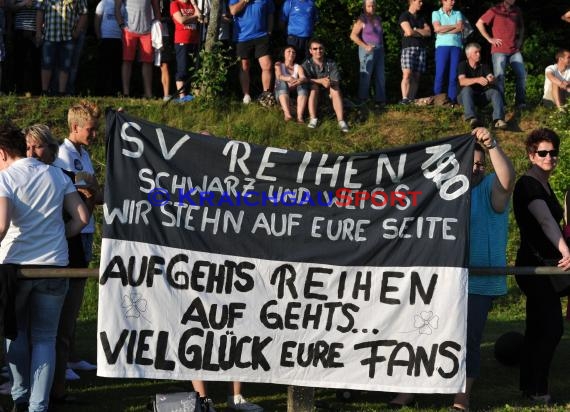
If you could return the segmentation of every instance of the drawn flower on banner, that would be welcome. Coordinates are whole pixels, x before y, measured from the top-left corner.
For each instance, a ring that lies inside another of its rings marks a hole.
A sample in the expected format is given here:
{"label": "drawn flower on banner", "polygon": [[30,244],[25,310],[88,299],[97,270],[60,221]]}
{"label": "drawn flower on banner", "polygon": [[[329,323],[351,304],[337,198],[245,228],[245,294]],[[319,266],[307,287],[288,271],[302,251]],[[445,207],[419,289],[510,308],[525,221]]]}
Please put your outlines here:
{"label": "drawn flower on banner", "polygon": [[433,331],[433,329],[437,329],[438,327],[439,316],[434,315],[432,311],[423,311],[418,315],[414,315],[414,326],[420,334],[424,334],[431,335]]}
{"label": "drawn flower on banner", "polygon": [[145,320],[150,323],[150,322],[147,318],[143,316],[143,312],[146,312],[147,308],[147,302],[145,298],[144,300],[141,293],[131,292],[131,294],[123,296],[121,305],[125,310],[125,317],[137,318],[141,318]]}

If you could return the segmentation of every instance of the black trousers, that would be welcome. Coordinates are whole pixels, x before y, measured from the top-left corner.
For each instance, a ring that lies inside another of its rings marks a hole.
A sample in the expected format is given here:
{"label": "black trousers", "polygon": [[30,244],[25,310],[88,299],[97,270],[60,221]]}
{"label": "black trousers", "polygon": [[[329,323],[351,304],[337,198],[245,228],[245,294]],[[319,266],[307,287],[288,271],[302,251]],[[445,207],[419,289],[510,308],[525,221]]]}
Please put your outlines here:
{"label": "black trousers", "polygon": [[526,327],[524,344],[520,367],[520,388],[526,395],[543,395],[549,393],[548,380],[552,359],[556,348],[561,339],[563,332],[563,318],[560,298],[553,288],[548,277],[542,276],[516,276],[516,280],[520,288],[527,297],[526,308]]}

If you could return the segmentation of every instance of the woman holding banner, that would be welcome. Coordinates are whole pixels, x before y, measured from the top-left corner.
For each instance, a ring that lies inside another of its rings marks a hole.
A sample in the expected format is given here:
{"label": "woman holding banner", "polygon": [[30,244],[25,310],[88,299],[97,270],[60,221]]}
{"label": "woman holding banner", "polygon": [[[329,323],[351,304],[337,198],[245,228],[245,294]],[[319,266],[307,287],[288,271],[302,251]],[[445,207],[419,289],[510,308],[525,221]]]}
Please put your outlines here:
{"label": "woman holding banner", "polygon": [[[71,181],[61,170],[49,166],[34,158],[25,158],[26,144],[23,134],[8,123],[0,127],[0,278],[18,273],[20,267],[65,267],[69,263],[66,236],[77,235],[88,222],[88,212]],[[66,278],[43,278],[39,279],[18,279],[15,301],[15,310],[17,325],[17,335],[7,338],[7,358],[11,372],[12,388],[11,394],[15,404],[14,411],[47,411],[55,363],[55,342],[60,314],[68,284]],[[65,225],[62,218],[63,209],[69,214],[70,219]]]}
{"label": "woman holding banner", "polygon": [[[531,164],[530,168],[516,183],[513,200],[515,218],[519,227],[521,241],[516,260],[516,266],[557,266],[564,270],[570,270],[570,250],[563,237],[559,223],[563,216],[563,211],[548,181],[558,162],[560,139],[554,131],[545,128],[532,131],[526,141],[527,154]],[[547,404],[551,403],[548,384],[549,371],[554,352],[563,334],[563,323],[560,296],[564,291],[558,289],[548,276],[520,275],[515,278],[526,297],[526,324],[525,337],[520,369],[520,388],[525,396],[538,403]]]}

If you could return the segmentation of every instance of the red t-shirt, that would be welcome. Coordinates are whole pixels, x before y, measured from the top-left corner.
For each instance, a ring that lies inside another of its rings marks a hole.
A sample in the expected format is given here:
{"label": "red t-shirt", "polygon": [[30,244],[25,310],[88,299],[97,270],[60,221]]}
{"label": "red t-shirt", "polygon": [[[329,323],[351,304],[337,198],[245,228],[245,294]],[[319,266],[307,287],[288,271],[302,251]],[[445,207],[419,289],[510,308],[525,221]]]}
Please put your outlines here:
{"label": "red t-shirt", "polygon": [[493,38],[502,39],[503,43],[500,47],[492,46],[491,53],[499,53],[512,54],[521,51],[516,47],[516,42],[520,29],[523,28],[523,20],[521,11],[518,7],[514,6],[508,9],[501,3],[487,10],[480,18],[487,26],[491,26],[490,32]]}
{"label": "red t-shirt", "polygon": [[[181,24],[173,18],[174,25],[175,29],[174,34],[174,44],[197,44],[199,41],[199,37],[198,22],[193,22],[189,24]],[[195,14],[195,10],[190,1],[186,2],[175,0],[170,3],[170,15],[173,16],[176,12],[180,12],[182,16],[191,16]]]}

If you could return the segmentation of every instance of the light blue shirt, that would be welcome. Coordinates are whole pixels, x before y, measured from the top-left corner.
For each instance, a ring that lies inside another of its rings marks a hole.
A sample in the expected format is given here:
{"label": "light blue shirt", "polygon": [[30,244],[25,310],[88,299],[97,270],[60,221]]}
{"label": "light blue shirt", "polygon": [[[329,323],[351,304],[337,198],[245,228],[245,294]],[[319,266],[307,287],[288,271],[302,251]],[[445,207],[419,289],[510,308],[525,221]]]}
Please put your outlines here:
{"label": "light blue shirt", "polygon": [[[501,213],[494,212],[491,202],[492,185],[496,177],[494,173],[486,176],[481,183],[473,188],[471,192],[470,243],[470,254],[469,265],[483,267],[495,266],[499,267],[506,266],[506,251],[508,232],[508,207]],[[504,295],[507,291],[506,275],[470,275],[468,281],[468,293],[492,296]]]}
{"label": "light blue shirt", "polygon": [[[460,11],[456,10],[452,10],[449,15],[443,11],[443,8],[440,9],[432,12],[432,23],[437,22],[444,26],[449,25],[455,25],[460,21],[464,21],[463,15]],[[462,33],[460,32],[458,33],[437,33],[435,47],[444,46],[449,46],[462,47]]]}

